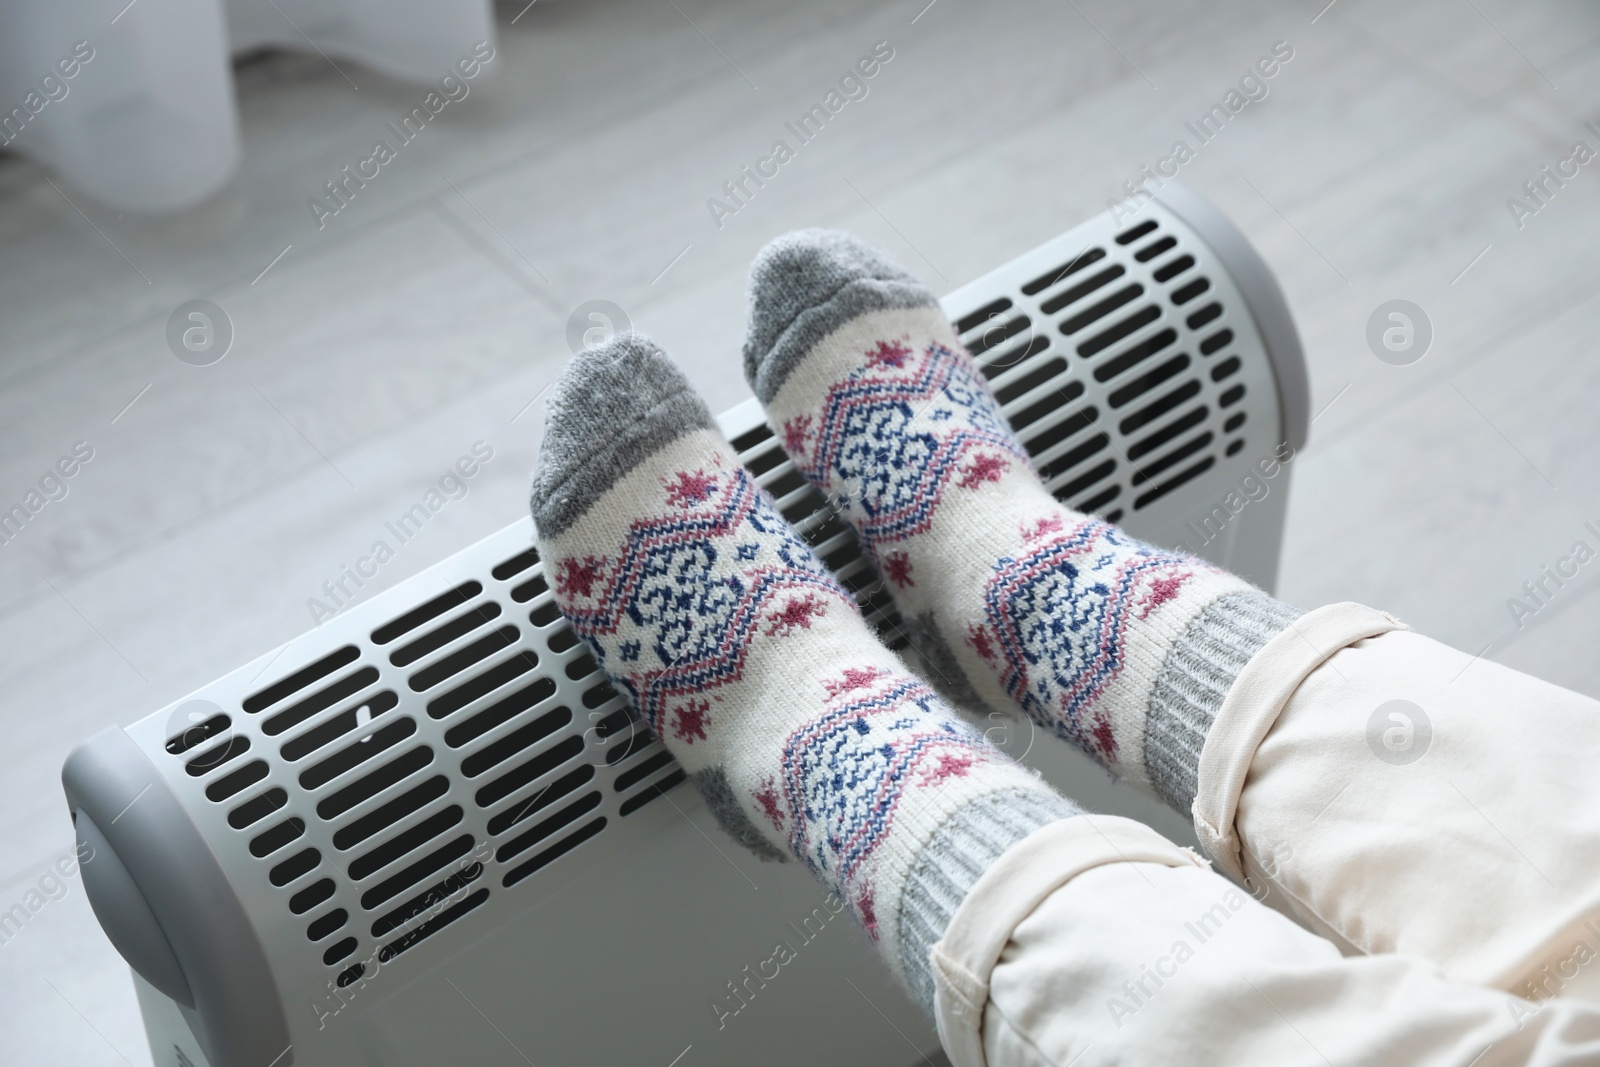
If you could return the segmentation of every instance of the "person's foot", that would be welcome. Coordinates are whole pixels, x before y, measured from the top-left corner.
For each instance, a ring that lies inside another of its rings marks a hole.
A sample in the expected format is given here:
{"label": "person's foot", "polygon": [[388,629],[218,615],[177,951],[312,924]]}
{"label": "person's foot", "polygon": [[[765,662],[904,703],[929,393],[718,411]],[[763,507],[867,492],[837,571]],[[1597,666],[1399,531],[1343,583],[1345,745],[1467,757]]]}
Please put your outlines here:
{"label": "person's foot", "polygon": [[846,234],[808,229],[777,239],[760,252],[750,272],[750,330],[744,352],[746,375],[790,457],[811,482],[838,503],[917,634],[916,643],[954,690],[996,705],[1009,703],[1087,752],[1116,774],[1152,784],[1176,809],[1190,811],[1203,739],[1228,689],[1248,658],[1299,614],[1241,580],[1197,559],[1151,548],[1110,525],[1062,506],[1047,492],[931,291],[881,253]]}
{"label": "person's foot", "polygon": [[574,358],[554,391],[531,502],[538,542],[557,602],[605,671],[690,775],[725,830],[763,858],[799,857],[846,902],[925,1006],[933,1001],[927,954],[967,890],[999,853],[1037,828],[1079,810],[992,746],[874,638],[853,600],[788,526],[724,441],[704,404],[661,350],[639,334],[626,334]]}

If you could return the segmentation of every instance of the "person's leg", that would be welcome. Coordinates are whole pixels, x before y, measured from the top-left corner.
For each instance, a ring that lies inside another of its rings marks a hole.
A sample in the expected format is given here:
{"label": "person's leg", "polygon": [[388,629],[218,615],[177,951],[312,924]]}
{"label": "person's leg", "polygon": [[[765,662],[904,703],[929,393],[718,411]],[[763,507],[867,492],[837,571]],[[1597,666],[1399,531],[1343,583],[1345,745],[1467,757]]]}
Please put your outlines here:
{"label": "person's leg", "polygon": [[927,1006],[933,999],[926,955],[973,880],[1005,849],[1043,824],[1074,815],[1079,809],[991,745],[877,640],[852,598],[787,524],[723,439],[704,403],[663,353],[641,335],[627,334],[576,357],[554,389],[531,502],[537,537],[557,602],[609,677],[685,769],[728,834],[765,859],[797,857],[849,905],[892,969]]}
{"label": "person's leg", "polygon": [[1560,996],[1600,1000],[1600,703],[1435,642],[1368,608],[1343,603],[1311,611],[1251,659],[1219,710],[1199,766],[1196,824],[1220,868],[1250,879],[1274,904],[1317,932],[1364,952],[1402,951],[1437,960],[1450,975],[1540,1000]]}
{"label": "person's leg", "polygon": [[[1219,866],[1267,894],[1267,901],[1356,951],[1414,951],[1439,962],[1452,977],[1507,989],[1599,997],[1600,929],[1600,793],[1591,770],[1600,759],[1600,704],[1480,662],[1457,684],[1467,658],[1409,633],[1372,636],[1399,624],[1353,604],[1303,614],[1203,561],[1141,544],[1114,527],[1061,506],[1045,490],[931,292],[882,254],[843,234],[805,230],[769,244],[753,266],[746,375],[795,465],[843,510],[948,689],[1021,710],[1122,776],[1148,784],[1176,809],[1190,815]],[[1420,703],[1435,720],[1436,747],[1412,768],[1385,763],[1385,718],[1369,746],[1369,719],[1393,698]]]}
{"label": "person's leg", "polygon": [[813,230],[783,237],[764,248],[751,271],[750,329],[744,352],[746,376],[795,466],[841,508],[913,630],[912,640],[947,686],[993,707],[1013,706],[1121,776],[1148,785],[1182,812],[1190,808],[1198,759],[1211,718],[1243,664],[1299,612],[1204,561],[1152,548],[1106,523],[1064,507],[1049,494],[930,291],[884,256],[847,235]]}
{"label": "person's leg", "polygon": [[1562,998],[1536,1005],[1488,988],[1445,981],[1434,966],[1410,955],[1343,956],[1336,947],[1265,907],[1225,879],[1172,854],[1178,851],[1140,823],[1088,814],[1049,825],[1009,850],[975,884],[934,952],[940,1035],[955,1067],[1095,1067],[1102,1064],[1163,1063],[1338,1067],[1377,1064],[1489,1067],[1600,1063],[1600,1006]]}
{"label": "person's leg", "polygon": [[578,357],[557,388],[532,496],[537,538],[560,606],[607,672],[691,775],[732,837],[767,858],[798,857],[848,902],[887,963],[937,1019],[947,1048],[962,1066],[1173,1061],[1245,1067],[1303,1062],[1449,1064],[1569,1063],[1578,1059],[1532,1059],[1530,1051],[1580,1023],[1600,1032],[1600,1019],[1562,1003],[1518,1021],[1502,997],[1449,983],[1420,959],[1346,960],[1327,942],[1277,916],[1205,869],[1203,861],[1135,822],[1087,816],[990,745],[877,643],[853,604],[740,466],[678,371],[645,339],[632,334]]}

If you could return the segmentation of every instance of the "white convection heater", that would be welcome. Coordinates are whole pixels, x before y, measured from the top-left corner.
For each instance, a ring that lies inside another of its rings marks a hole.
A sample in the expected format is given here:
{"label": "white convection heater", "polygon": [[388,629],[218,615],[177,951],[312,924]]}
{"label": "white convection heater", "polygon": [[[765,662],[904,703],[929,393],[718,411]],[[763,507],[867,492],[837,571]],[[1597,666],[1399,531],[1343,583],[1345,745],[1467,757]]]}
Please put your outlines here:
{"label": "white convection heater", "polygon": [[[606,681],[554,604],[526,517],[126,728],[110,728],[81,744],[66,761],[63,782],[84,855],[82,875],[97,918],[131,967],[158,1067],[521,1065],[909,1064],[938,1048],[930,1026],[896,989],[847,915],[834,916],[802,864],[761,864],[721,835],[681,770]],[[1170,184],[1131,221],[1099,215],[952,293],[942,301],[1053,493],[1158,545],[1186,547],[1271,589],[1277,565],[1292,458],[1307,434],[1308,384],[1298,337],[1278,286],[1236,227],[1198,195]],[[740,458],[898,648],[905,646],[890,600],[845,526],[795,471],[752,400],[720,417]],[[993,722],[990,735],[1089,806],[1154,821],[1170,835],[1187,833],[1184,820],[1018,719]]]}

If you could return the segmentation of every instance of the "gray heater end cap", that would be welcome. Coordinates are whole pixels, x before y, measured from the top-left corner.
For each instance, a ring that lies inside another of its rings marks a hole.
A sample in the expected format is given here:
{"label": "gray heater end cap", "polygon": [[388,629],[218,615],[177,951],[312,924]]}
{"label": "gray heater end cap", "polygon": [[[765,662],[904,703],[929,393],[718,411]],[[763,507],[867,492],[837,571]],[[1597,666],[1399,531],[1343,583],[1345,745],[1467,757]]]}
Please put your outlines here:
{"label": "gray heater end cap", "polygon": [[1302,343],[1282,291],[1268,265],[1230,218],[1204,197],[1178,182],[1168,182],[1154,194],[1155,200],[1185,222],[1200,235],[1241,290],[1272,365],[1280,403],[1281,435],[1296,451],[1304,447],[1308,436],[1310,419],[1310,388]]}
{"label": "gray heater end cap", "polygon": [[214,853],[167,781],[143,751],[119,728],[111,727],[83,742],[68,756],[62,771],[63,786],[82,840],[95,848],[94,857],[83,864],[92,906],[116,947],[150,984],[193,1011],[186,1013],[211,1067],[288,1067],[295,1061],[282,1004],[263,946]]}

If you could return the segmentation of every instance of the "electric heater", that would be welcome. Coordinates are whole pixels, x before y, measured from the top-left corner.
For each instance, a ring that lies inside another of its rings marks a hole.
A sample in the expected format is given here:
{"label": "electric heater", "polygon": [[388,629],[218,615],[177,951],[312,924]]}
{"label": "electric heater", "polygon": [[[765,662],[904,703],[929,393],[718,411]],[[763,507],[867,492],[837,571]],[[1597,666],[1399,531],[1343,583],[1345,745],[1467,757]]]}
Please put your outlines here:
{"label": "electric heater", "polygon": [[[938,1047],[930,1027],[892,985],[848,915],[835,915],[801,864],[762,864],[721,836],[685,776],[609,685],[555,607],[527,517],[125,729],[110,728],[77,747],[62,772],[79,842],[94,851],[81,873],[98,920],[132,969],[155,1061],[161,1067],[512,1065],[910,1064]],[[1285,303],[1265,264],[1224,216],[1199,196],[1170,185],[1132,221],[1100,215],[950,294],[943,303],[1054,495],[1159,545],[1183,546],[1271,588],[1275,578],[1292,450],[1304,443],[1309,396],[1301,348]],[[889,599],[843,524],[794,469],[752,399],[721,416],[721,426],[748,467],[897,647],[906,646]],[[1177,817],[1019,720],[995,718],[990,735],[1091,807],[1184,825]]]}

